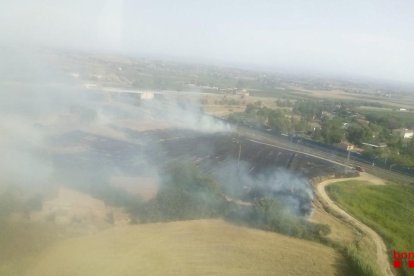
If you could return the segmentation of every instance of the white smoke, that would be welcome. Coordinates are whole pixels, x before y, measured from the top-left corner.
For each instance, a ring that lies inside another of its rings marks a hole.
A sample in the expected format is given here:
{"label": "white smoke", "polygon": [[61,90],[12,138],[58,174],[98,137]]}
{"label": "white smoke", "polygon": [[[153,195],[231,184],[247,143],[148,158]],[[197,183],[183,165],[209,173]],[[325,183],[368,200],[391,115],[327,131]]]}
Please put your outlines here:
{"label": "white smoke", "polygon": [[[203,114],[197,101],[182,101],[173,97],[160,100],[145,101],[139,104],[132,97],[122,97],[106,103],[104,95],[101,91],[92,92],[83,88],[82,84],[70,77],[50,62],[48,54],[6,49],[1,55],[0,82],[0,151],[2,155],[0,159],[0,185],[30,185],[48,183],[57,179],[62,171],[54,160],[57,153],[87,150],[83,140],[76,141],[79,145],[70,145],[59,138],[76,131],[81,131],[121,141],[137,144],[142,142],[139,138],[129,139],[124,132],[123,122],[127,120],[138,126],[156,121],[164,121],[164,126],[206,132],[227,131],[231,129],[225,124]],[[109,156],[111,149],[107,148],[105,168],[100,167],[92,168],[88,174],[88,179],[102,179],[98,174],[103,170],[110,171],[118,175],[122,174],[122,168]],[[156,174],[158,169],[142,155],[137,155],[134,160],[146,166],[146,172],[152,172],[154,178],[159,178]],[[63,182],[72,182],[72,177],[79,172],[65,171],[61,178]],[[96,160],[92,160],[91,166],[104,166]],[[77,174],[73,181],[82,177]]]}
{"label": "white smoke", "polygon": [[282,200],[285,207],[293,214],[298,215],[309,214],[313,198],[313,192],[308,179],[281,167],[276,167],[264,170],[252,175],[252,164],[243,160],[239,161],[232,159],[228,159],[214,167],[213,171],[225,186],[226,192],[235,196],[240,197],[256,188],[258,188],[267,193],[261,196],[276,197],[280,195],[280,200]]}

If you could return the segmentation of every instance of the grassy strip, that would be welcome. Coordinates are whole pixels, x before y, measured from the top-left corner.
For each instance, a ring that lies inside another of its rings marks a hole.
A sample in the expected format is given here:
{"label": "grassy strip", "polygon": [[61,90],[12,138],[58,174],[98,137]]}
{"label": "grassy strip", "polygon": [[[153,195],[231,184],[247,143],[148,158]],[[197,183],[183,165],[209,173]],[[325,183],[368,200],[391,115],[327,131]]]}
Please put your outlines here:
{"label": "grassy strip", "polygon": [[357,249],[353,246],[347,246],[341,250],[346,259],[347,259],[350,266],[355,275],[359,275],[364,276],[362,275],[371,276],[382,275],[380,271],[378,269],[377,265],[372,262],[371,260],[366,258],[361,255]]}

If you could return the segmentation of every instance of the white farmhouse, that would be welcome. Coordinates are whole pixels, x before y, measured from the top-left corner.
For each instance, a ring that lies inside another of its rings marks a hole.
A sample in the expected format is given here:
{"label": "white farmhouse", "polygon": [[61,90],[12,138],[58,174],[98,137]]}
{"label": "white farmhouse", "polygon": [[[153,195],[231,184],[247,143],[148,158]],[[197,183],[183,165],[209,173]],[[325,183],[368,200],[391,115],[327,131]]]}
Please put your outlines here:
{"label": "white farmhouse", "polygon": [[407,139],[412,139],[414,136],[414,132],[413,130],[405,129],[407,128],[402,128],[400,129],[396,129],[392,132],[397,135],[398,135],[402,138]]}

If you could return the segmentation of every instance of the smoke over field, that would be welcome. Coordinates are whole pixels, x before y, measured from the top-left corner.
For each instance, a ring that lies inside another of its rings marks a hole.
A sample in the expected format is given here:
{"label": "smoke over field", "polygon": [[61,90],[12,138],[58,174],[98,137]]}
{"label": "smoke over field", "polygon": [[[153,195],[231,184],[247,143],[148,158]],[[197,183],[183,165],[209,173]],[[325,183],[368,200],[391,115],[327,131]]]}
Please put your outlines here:
{"label": "smoke over field", "polygon": [[[128,128],[139,128],[143,125],[152,128],[179,127],[208,132],[228,130],[228,126],[201,113],[196,99],[186,102],[180,102],[173,97],[166,97],[152,101],[140,101],[139,97],[119,96],[107,101],[103,92],[86,90],[79,82],[50,66],[43,55],[7,49],[3,52],[0,81],[0,146],[3,157],[0,161],[1,185],[20,185],[29,186],[59,182],[69,183],[77,182],[76,179],[102,179],[101,171],[121,172],[123,160],[117,160],[109,156],[123,143],[134,151],[139,152],[145,137],[137,137],[128,140],[127,135]],[[76,154],[90,155],[90,160],[85,161],[88,167],[86,175],[78,174],[77,168],[63,167],[61,162],[68,162]],[[144,156],[139,154],[134,157],[135,161],[144,164],[148,163]],[[88,139],[96,139],[94,151],[88,151]],[[107,154],[103,159],[98,153]],[[114,142],[105,142],[110,137]],[[155,170],[155,168],[149,168],[146,172]]]}
{"label": "smoke over field", "polygon": [[[108,100],[108,94],[96,88],[87,90],[76,80],[52,67],[37,55],[10,51],[4,59],[2,71],[0,113],[0,128],[2,133],[0,144],[4,158],[0,159],[1,186],[13,185],[27,187],[48,186],[58,184],[68,185],[101,197],[115,193],[128,194],[118,187],[112,187],[110,179],[114,177],[150,177],[157,186],[166,178],[162,171],[171,160],[193,163],[222,184],[224,194],[251,202],[262,193],[276,195],[294,214],[307,215],[311,208],[312,192],[306,177],[312,176],[297,170],[298,177],[291,173],[286,163],[292,155],[284,151],[261,153],[255,144],[246,140],[235,141],[230,126],[202,113],[197,97],[162,94],[151,100],[142,100],[135,94],[112,93]],[[239,161],[237,143],[243,144]]]}
{"label": "smoke over field", "polygon": [[[85,87],[84,80],[52,62],[46,62],[44,57],[27,53],[19,54],[11,50],[4,58],[1,70],[0,89],[0,148],[2,155],[0,162],[0,223],[4,229],[21,228],[8,220],[17,214],[27,223],[40,223],[39,228],[24,227],[24,229],[47,229],[31,236],[39,238],[28,239],[26,244],[32,246],[28,253],[40,249],[34,240],[42,237],[41,233],[56,232],[55,226],[62,226],[70,233],[88,233],[122,223],[141,223],[186,220],[205,218],[221,218],[236,223],[309,239],[321,239],[329,230],[326,226],[306,221],[312,210],[313,193],[309,179],[315,176],[335,173],[338,168],[330,163],[260,144],[238,135],[234,128],[203,113],[197,94],[188,94],[177,92],[153,91],[151,97],[142,97],[139,91],[112,91],[101,85]],[[3,242],[4,248],[12,248],[12,243]],[[10,229],[4,237],[16,232]]]}

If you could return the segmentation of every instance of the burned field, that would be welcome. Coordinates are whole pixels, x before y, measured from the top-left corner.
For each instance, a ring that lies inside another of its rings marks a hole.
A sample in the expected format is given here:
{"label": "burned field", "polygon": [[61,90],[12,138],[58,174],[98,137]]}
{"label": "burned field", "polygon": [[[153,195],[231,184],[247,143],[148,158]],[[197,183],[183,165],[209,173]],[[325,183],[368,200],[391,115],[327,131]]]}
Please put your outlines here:
{"label": "burned field", "polygon": [[[51,144],[59,142],[61,147],[69,147],[80,144],[84,150],[71,153],[53,153],[52,159],[57,179],[65,179],[65,184],[89,193],[106,201],[110,204],[122,205],[122,201],[132,201],[136,195],[132,195],[120,185],[111,185],[111,178],[116,177],[125,177],[141,179],[151,179],[158,183],[154,189],[158,189],[160,185],[166,185],[164,170],[172,162],[180,162],[196,167],[205,174],[215,179],[221,184],[223,194],[226,198],[249,204],[261,198],[269,196],[276,198],[290,209],[295,215],[306,216],[311,213],[312,207],[313,192],[309,179],[318,176],[337,174],[341,172],[341,167],[323,160],[255,142],[233,133],[219,133],[209,134],[180,129],[168,129],[139,132],[128,129],[122,129],[127,139],[119,140],[80,131],[75,131],[50,139]],[[140,186],[149,186],[137,180],[136,189],[139,195]]]}
{"label": "burned field", "polygon": [[198,165],[209,164],[218,164],[229,159],[237,160],[240,150],[240,160],[249,163],[249,174],[255,175],[271,169],[284,168],[306,178],[333,174],[341,172],[341,167],[324,160],[278,148],[258,143],[234,134],[225,134],[221,133],[209,134],[198,133],[193,131],[176,129],[172,130],[161,130],[141,132],[129,131],[130,141],[123,141],[79,131],[68,133],[58,137],[59,143],[66,145],[81,144],[87,146],[85,151],[72,154],[55,154],[54,159],[57,166],[75,166],[86,170],[90,167],[108,169],[109,166],[115,167],[126,173],[146,173],[139,161],[147,161],[159,167],[174,159],[188,160]]}
{"label": "burned field", "polygon": [[[205,234],[207,229],[218,221],[222,225],[196,251],[207,250],[204,244],[227,244],[246,230],[256,234],[258,230],[265,230],[266,235],[279,235],[271,232],[283,234],[274,238],[292,239],[288,236],[300,238],[297,244],[308,243],[304,240],[323,241],[330,229],[327,225],[311,222],[308,218],[312,211],[313,190],[309,179],[315,176],[329,175],[339,172],[340,168],[328,162],[255,142],[231,132],[219,133],[204,133],[181,129],[169,129],[140,132],[118,127],[117,131],[123,134],[119,139],[86,131],[78,130],[50,136],[39,151],[50,164],[53,173],[48,180],[57,186],[58,194],[45,199],[41,208],[29,216],[33,223],[42,223],[59,227],[64,226],[70,236],[74,235],[97,234],[104,229],[124,229],[129,233],[134,233],[147,227],[159,229],[162,235],[171,235],[164,230],[170,225],[177,224],[180,228],[177,235],[173,234],[171,240],[190,235],[199,241]],[[120,244],[133,244],[143,254],[141,239],[131,239],[114,231],[114,236],[105,237],[98,243],[103,245],[114,237],[120,238]],[[253,238],[255,246],[245,245],[242,238],[236,242],[242,247],[240,251],[256,256],[257,239]],[[193,257],[198,255],[180,244],[174,245],[174,251],[179,250]],[[216,239],[229,227],[236,229],[233,234],[220,241]],[[70,249],[84,252],[98,246]],[[50,255],[67,260],[52,249]],[[155,243],[157,252],[163,252],[162,245]],[[206,255],[213,256],[217,253],[208,249]],[[200,220],[203,224],[198,228],[193,228]],[[94,258],[96,252],[91,252],[87,257]],[[59,264],[46,258],[46,263]],[[276,245],[270,252],[281,249]],[[271,265],[277,263],[272,256]],[[168,244],[166,253],[172,251]],[[257,259],[270,260],[266,256]],[[189,243],[194,249],[192,239]],[[60,263],[56,269],[63,267]],[[134,252],[134,263],[137,258]],[[79,243],[82,247],[86,242]],[[268,245],[268,239],[263,243]]]}

